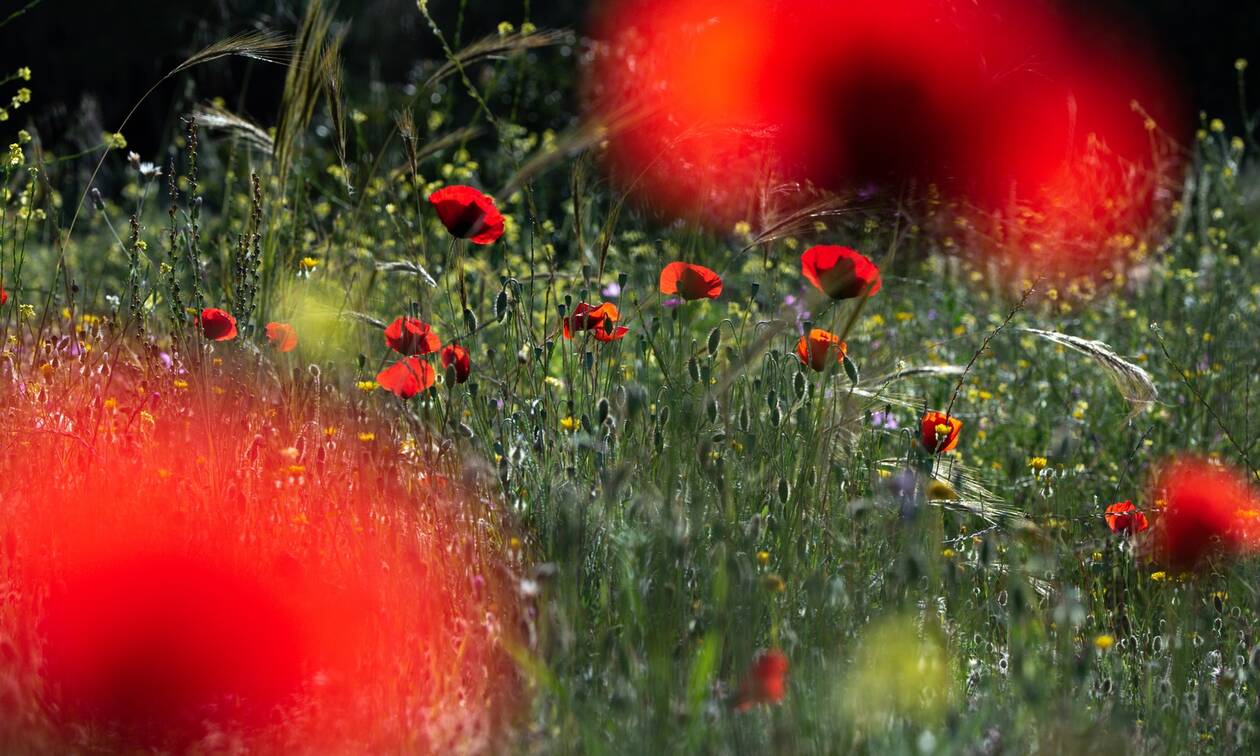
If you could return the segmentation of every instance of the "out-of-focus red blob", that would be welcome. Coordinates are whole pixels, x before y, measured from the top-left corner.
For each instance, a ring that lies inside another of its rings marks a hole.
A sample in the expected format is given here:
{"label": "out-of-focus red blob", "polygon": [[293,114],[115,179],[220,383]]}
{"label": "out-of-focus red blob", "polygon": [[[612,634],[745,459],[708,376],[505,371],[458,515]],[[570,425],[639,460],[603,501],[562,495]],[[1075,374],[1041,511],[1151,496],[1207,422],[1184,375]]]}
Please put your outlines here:
{"label": "out-of-focus red blob", "polygon": [[621,184],[670,213],[718,225],[753,216],[769,163],[777,159],[775,126],[786,117],[780,111],[785,84],[793,74],[789,41],[779,30],[780,19],[773,3],[754,0],[625,0],[606,4],[595,25],[595,35],[606,43],[594,66],[588,88],[596,113],[611,128],[610,161]]}
{"label": "out-of-focus red blob", "polygon": [[[775,3],[744,0],[622,0],[608,4],[595,31],[606,43],[597,54],[589,88],[595,113],[610,126],[609,159],[622,184],[666,211],[724,228],[733,218],[755,220],[770,200],[785,204],[775,185],[802,180],[847,196],[889,195],[933,183],[945,196],[975,209],[973,224],[999,216],[1005,250],[1018,249],[1023,262],[1036,241],[1047,241],[1037,262],[1053,273],[1089,272],[1110,262],[1075,254],[1146,218],[1152,186],[1139,180],[1152,161],[1152,134],[1131,103],[1137,102],[1163,126],[1176,126],[1177,100],[1151,57],[1113,26],[1107,28],[1106,46],[1088,42],[1088,19],[1061,17],[1043,4],[1005,0],[958,3],[947,0],[795,0]],[[1024,231],[1018,239],[1008,238],[1011,223]]]}
{"label": "out-of-focus red blob", "polygon": [[26,424],[53,406],[63,428],[99,426],[94,448],[72,449],[52,434],[33,434],[20,453],[0,454],[0,574],[7,589],[0,605],[0,677],[21,687],[0,706],[0,738],[6,752],[217,752],[226,749],[253,753],[494,752],[516,707],[514,666],[500,645],[513,643],[517,616],[501,561],[466,524],[465,498],[455,486],[388,442],[388,430],[330,402],[315,415],[226,380],[224,394],[207,392],[206,402],[185,403],[167,387],[175,374],[150,373],[145,399],[120,376],[110,385],[141,417],[129,425],[127,410],[101,415],[97,404],[74,399],[100,392],[67,390],[64,401],[29,402],[24,392],[0,395],[0,410]]}
{"label": "out-of-focus red blob", "polygon": [[1242,474],[1200,458],[1186,457],[1167,461],[1154,477],[1150,498],[1160,510],[1154,558],[1175,570],[1190,570],[1197,568],[1214,552],[1233,556],[1256,548],[1260,511],[1260,502]]}
{"label": "out-of-focus red blob", "polygon": [[76,561],[47,598],[44,622],[46,677],[56,689],[69,717],[127,723],[145,739],[171,736],[196,729],[207,713],[223,707],[245,725],[265,724],[266,713],[300,691],[305,662],[313,648],[307,618],[275,580],[260,580],[241,566],[209,554],[193,555],[144,547],[130,548],[123,538],[74,544],[95,554]]}
{"label": "out-of-focus red blob", "polygon": [[759,654],[754,661],[748,674],[743,681],[733,703],[736,711],[745,711],[757,705],[781,703],[787,692],[789,661],[786,655],[777,649],[772,649]]}

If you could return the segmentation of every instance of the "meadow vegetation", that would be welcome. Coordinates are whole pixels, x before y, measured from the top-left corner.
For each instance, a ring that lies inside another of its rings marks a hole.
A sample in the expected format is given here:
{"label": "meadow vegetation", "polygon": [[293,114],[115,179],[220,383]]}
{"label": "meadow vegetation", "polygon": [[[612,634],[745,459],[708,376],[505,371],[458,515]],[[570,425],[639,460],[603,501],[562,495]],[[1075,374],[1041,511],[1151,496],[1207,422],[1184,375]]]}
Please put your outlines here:
{"label": "meadow vegetation", "polygon": [[[343,77],[335,9],[314,0],[291,41],[259,32],[235,37],[193,56],[170,76],[231,56],[290,67],[277,121],[257,125],[214,100],[187,114],[168,154],[129,156],[124,123],[87,156],[55,156],[20,118],[38,103],[39,61],[0,84],[9,107],[0,177],[0,381],[0,491],[6,546],[0,557],[0,698],[0,745],[28,752],[114,743],[129,730],[73,722],[48,682],[46,641],[32,622],[48,603],[28,576],[61,574],[40,560],[75,543],[41,507],[122,532],[141,514],[196,553],[231,543],[230,561],[320,581],[386,580],[387,616],[359,628],[373,651],[350,666],[376,680],[354,715],[316,725],[321,698],[306,689],[290,718],[259,735],[227,728],[144,742],[216,753],[233,747],[550,752],[1246,752],[1260,725],[1257,567],[1242,548],[1171,567],[1154,544],[1161,508],[1152,482],[1187,452],[1256,480],[1260,262],[1253,133],[1233,135],[1209,116],[1184,144],[1155,126],[1156,168],[1141,176],[1158,214],[1107,232],[1117,263],[1095,279],[1063,279],[977,252],[1013,241],[927,189],[858,201],[821,195],[717,229],[678,223],[600,173],[602,131],[581,120],[531,125],[524,114],[571,95],[590,44],[570,33],[511,23],[469,45],[432,23],[449,55],[421,66],[407,92],[361,92]],[[803,276],[801,257],[818,244],[855,249],[877,266],[880,283],[835,298]],[[487,212],[448,216],[430,195],[452,185],[476,187],[502,212],[499,233]],[[700,272],[662,293],[661,271],[676,261],[703,266],[722,280],[719,296]],[[844,353],[826,339],[798,353],[798,340],[816,328],[838,336]],[[232,328],[213,332],[211,308],[231,315]],[[468,702],[503,694],[492,711]],[[448,682],[439,694],[416,681]]]}

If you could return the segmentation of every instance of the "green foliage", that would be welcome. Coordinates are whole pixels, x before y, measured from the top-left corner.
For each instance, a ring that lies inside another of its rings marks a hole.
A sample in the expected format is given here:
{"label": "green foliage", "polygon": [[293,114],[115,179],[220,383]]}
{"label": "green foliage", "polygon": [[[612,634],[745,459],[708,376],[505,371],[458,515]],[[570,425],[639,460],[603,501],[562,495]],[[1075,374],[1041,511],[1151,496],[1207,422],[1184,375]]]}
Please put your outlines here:
{"label": "green foliage", "polygon": [[[260,327],[270,319],[295,323],[302,340],[292,366],[313,367],[361,408],[391,418],[399,432],[435,441],[423,464],[472,477],[527,533],[517,567],[533,617],[513,653],[534,689],[519,748],[544,752],[803,752],[1245,750],[1257,727],[1255,563],[1223,563],[1183,580],[1148,565],[1136,545],[1106,531],[1101,511],[1116,500],[1144,501],[1146,480],[1168,455],[1187,449],[1251,467],[1255,450],[1256,344],[1260,342],[1260,236],[1247,143],[1204,126],[1159,247],[1118,238],[1133,264],[1100,287],[1039,281],[1028,296],[967,259],[940,235],[881,214],[826,216],[828,228],[771,226],[716,234],[657,222],[590,177],[588,133],[536,126],[526,115],[548,94],[531,83],[536,73],[570,65],[552,48],[567,36],[522,27],[423,67],[415,95],[380,98],[341,83],[333,10],[313,3],[302,28],[273,148],[241,130],[188,127],[162,181],[138,168],[122,169],[128,183],[63,241],[59,224],[74,212],[43,181],[40,163],[1,167],[0,275],[13,298],[0,311],[4,335],[35,341],[73,329],[61,312],[105,315],[114,331],[175,352],[196,350],[189,310],[223,305],[239,318],[244,342],[265,347]],[[472,351],[472,380],[436,387],[407,403],[361,388],[389,358],[378,327],[409,312]],[[799,277],[798,253],[820,240],[837,240],[879,259],[896,247],[898,260],[878,295],[863,304],[814,301]],[[448,183],[496,189],[507,232],[490,248],[453,243],[425,198]],[[778,647],[792,660],[790,693],[780,705],[736,713],[730,703],[757,650]],[[725,278],[723,299],[669,306],[655,288],[660,267],[673,259],[709,265]],[[559,319],[577,303],[616,298],[630,334],[616,343],[561,336]],[[811,325],[849,334],[844,367],[814,374],[794,357],[796,336]],[[957,452],[928,460],[914,441],[922,408],[946,409],[965,423]],[[112,229],[134,217],[126,244]]]}

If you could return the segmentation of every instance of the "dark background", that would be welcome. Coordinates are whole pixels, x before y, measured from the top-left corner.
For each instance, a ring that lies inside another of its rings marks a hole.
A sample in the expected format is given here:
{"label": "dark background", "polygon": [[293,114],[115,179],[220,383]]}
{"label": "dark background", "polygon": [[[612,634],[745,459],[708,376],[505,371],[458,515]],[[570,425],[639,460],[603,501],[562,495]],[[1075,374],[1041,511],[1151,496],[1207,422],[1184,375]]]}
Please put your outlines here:
{"label": "dark background", "polygon": [[[191,52],[230,33],[260,25],[289,32],[296,28],[303,3],[295,0],[46,0],[0,30],[0,70],[4,75],[24,64],[34,69],[34,103],[0,128],[0,134],[34,122],[44,139],[63,139],[62,147],[98,144],[101,131],[114,128],[146,89]],[[1147,38],[1189,100],[1191,117],[1201,108],[1234,124],[1242,122],[1233,61],[1245,56],[1260,64],[1260,3],[1253,0],[1062,0],[1095,17],[1104,8],[1115,20],[1082,32],[1097,35],[1118,28]],[[341,0],[337,16],[351,23],[344,59],[352,82],[378,80],[399,86],[409,80],[417,61],[442,55],[412,0]],[[274,123],[282,77],[281,68],[236,61],[203,66],[156,92],[126,131],[132,146],[145,155],[153,154],[177,126],[173,103],[220,96],[264,125]],[[466,0],[464,42],[492,32],[501,20],[521,22],[523,5],[519,0]],[[583,28],[590,4],[585,0],[532,0],[531,19],[540,27]],[[430,0],[430,7],[448,34],[454,30],[459,0]],[[29,0],[0,0],[0,19],[21,8]],[[12,94],[6,86],[0,94],[6,101]]]}

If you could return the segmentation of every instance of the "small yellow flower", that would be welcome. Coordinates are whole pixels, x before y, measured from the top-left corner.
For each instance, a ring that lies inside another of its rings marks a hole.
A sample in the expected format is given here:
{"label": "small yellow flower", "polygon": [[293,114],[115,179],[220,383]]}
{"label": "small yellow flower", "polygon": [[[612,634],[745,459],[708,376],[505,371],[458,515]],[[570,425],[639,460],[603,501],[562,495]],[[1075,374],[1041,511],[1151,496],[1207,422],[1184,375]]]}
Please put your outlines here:
{"label": "small yellow flower", "polygon": [[119,132],[107,132],[102,135],[102,140],[106,148],[120,150],[126,148],[127,142],[124,136]]}
{"label": "small yellow flower", "polygon": [[357,437],[360,442],[367,443],[373,442],[376,438],[374,432],[360,432]]}
{"label": "small yellow flower", "polygon": [[519,550],[522,545],[521,541],[517,536],[512,536],[509,541],[509,547],[514,550]]}
{"label": "small yellow flower", "polygon": [[172,382],[175,389],[182,390],[186,390],[189,386],[188,382],[182,379],[176,379]]}
{"label": "small yellow flower", "polygon": [[1162,582],[1168,579],[1167,573],[1164,571],[1156,571],[1151,574],[1151,580],[1157,582]]}
{"label": "small yellow flower", "polygon": [[580,421],[578,418],[571,416],[566,416],[560,420],[560,427],[564,430],[570,432],[576,431],[580,426]]}
{"label": "small yellow flower", "polygon": [[1099,634],[1094,640],[1095,647],[1101,651],[1107,651],[1114,645],[1115,641],[1114,637],[1108,634]]}
{"label": "small yellow flower", "polygon": [[307,272],[311,271],[317,267],[320,263],[319,258],[308,256],[302,258],[299,264],[302,269]]}
{"label": "small yellow flower", "polygon": [[356,383],[356,387],[360,392],[368,393],[372,392],[379,388],[379,386],[375,380],[362,380],[357,382]]}
{"label": "small yellow flower", "polygon": [[1048,466],[1048,461],[1046,457],[1038,456],[1029,458],[1028,463],[1029,467],[1036,471],[1044,470]]}
{"label": "small yellow flower", "polygon": [[764,550],[759,550],[756,555],[757,562],[763,567],[769,564],[770,559],[770,555],[768,551]]}
{"label": "small yellow flower", "polygon": [[118,400],[112,397],[105,400],[103,405],[106,410],[112,411],[116,409],[118,405]]}
{"label": "small yellow flower", "polygon": [[942,550],[942,557],[947,560],[952,559],[956,556],[955,550],[948,547]]}

